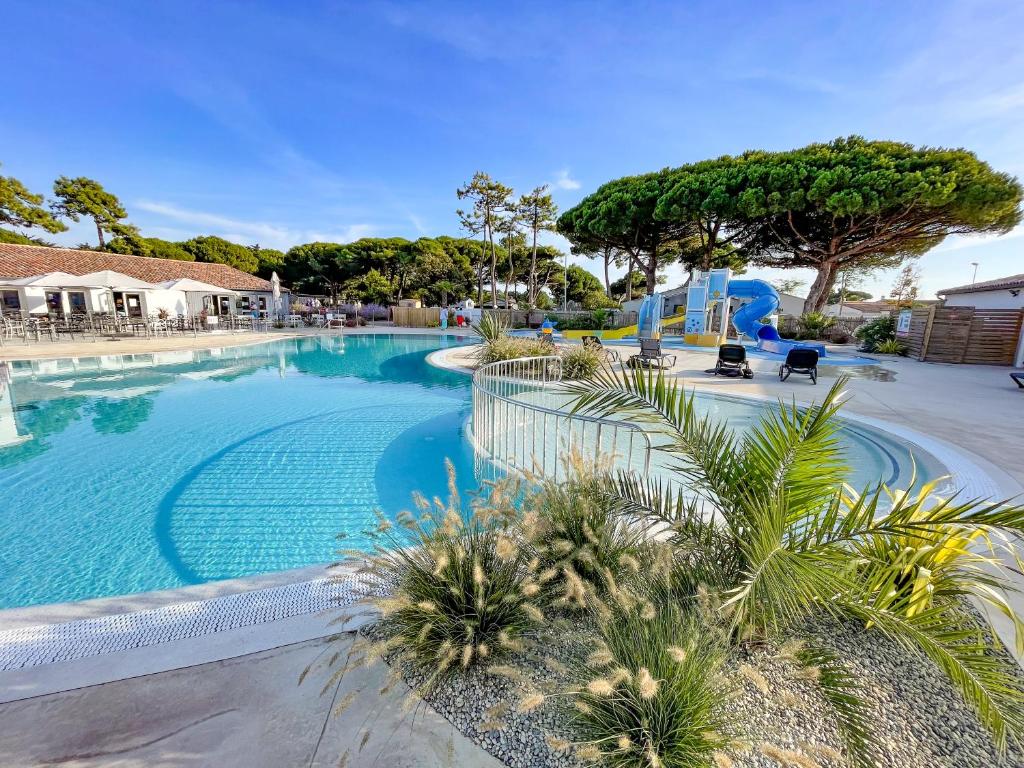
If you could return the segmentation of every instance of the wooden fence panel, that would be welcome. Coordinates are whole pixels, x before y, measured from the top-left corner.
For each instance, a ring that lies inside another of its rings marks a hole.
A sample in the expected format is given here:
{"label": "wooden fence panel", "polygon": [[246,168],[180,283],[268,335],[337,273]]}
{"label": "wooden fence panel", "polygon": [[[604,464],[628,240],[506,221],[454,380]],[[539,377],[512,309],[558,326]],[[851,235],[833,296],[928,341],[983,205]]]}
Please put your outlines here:
{"label": "wooden fence panel", "polygon": [[913,310],[909,336],[899,337],[907,343],[910,355],[920,360],[935,362],[1002,365],[1012,365],[1024,321],[1024,311],[965,307],[934,307]]}
{"label": "wooden fence panel", "polygon": [[437,327],[440,323],[439,308],[392,307],[391,312],[394,325],[401,327]]}

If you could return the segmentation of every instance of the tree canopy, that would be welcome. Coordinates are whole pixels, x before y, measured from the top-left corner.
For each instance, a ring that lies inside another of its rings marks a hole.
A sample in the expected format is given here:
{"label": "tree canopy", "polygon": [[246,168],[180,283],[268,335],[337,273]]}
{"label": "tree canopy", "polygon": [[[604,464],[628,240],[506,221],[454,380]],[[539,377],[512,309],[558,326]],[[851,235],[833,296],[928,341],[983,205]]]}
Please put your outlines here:
{"label": "tree canopy", "polygon": [[692,233],[692,223],[655,217],[658,202],[671,186],[674,177],[670,169],[653,173],[627,177],[606,183],[559,218],[557,228],[570,242],[575,250],[585,253],[594,253],[607,246],[625,252],[631,264],[645,276],[647,292],[654,293],[658,270],[678,260],[684,240]]}
{"label": "tree canopy", "polygon": [[0,176],[0,224],[24,228],[40,228],[52,233],[64,231],[67,227],[43,207],[44,195],[31,193],[19,180],[11,176]]}
{"label": "tree canopy", "polygon": [[1014,177],[996,171],[967,150],[921,147],[886,141],[870,141],[854,136],[787,152],[755,154],[748,159],[746,188],[739,195],[743,215],[758,226],[748,245],[760,265],[776,267],[811,267],[818,272],[805,303],[805,311],[819,311],[824,305],[840,271],[852,268],[885,268],[898,266],[908,258],[924,253],[952,234],[1007,233],[1022,220],[1020,206],[1024,191]]}
{"label": "tree canopy", "polygon": [[200,236],[180,243],[181,248],[192,255],[195,261],[225,264],[248,273],[255,273],[259,265],[258,258],[249,247],[237,244],[216,236]]}
{"label": "tree canopy", "polygon": [[68,218],[76,222],[84,216],[92,218],[95,224],[100,248],[104,248],[105,242],[104,232],[124,237],[138,236],[138,230],[133,226],[122,221],[127,217],[127,213],[116,196],[105,190],[99,182],[85,177],[69,178],[61,175],[54,183],[54,193],[56,200],[51,204],[51,208],[57,215]]}

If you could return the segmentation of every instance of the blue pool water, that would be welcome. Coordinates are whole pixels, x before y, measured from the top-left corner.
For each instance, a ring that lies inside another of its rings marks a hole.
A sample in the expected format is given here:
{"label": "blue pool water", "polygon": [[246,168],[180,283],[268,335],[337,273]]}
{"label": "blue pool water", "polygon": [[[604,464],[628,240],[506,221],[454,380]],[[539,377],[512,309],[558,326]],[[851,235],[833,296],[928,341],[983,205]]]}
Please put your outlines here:
{"label": "blue pool water", "polygon": [[353,536],[346,546],[366,543],[359,534],[372,521],[375,508],[394,513],[409,506],[413,490],[446,496],[445,456],[453,460],[463,489],[475,488],[472,453],[463,431],[469,411],[469,377],[429,365],[424,358],[433,350],[462,342],[457,337],[351,336],[271,342],[250,347],[13,364],[12,383],[0,409],[0,608],[158,589],[326,562],[334,559],[340,531]]}
{"label": "blue pool water", "polygon": [[[349,536],[344,546],[367,545],[360,532],[373,523],[375,509],[391,514],[410,507],[411,493],[446,496],[445,457],[452,459],[464,496],[477,487],[472,451],[464,431],[470,408],[470,377],[428,365],[425,358],[433,350],[466,342],[458,336],[357,335],[313,337],[222,349],[11,363],[8,384],[0,383],[0,608],[73,600],[159,589],[310,565],[334,560],[340,532]],[[887,435],[852,424],[842,433],[857,486],[882,479],[897,484],[909,476],[912,449],[920,477],[935,477],[942,469],[932,458]],[[764,406],[747,401],[701,394],[700,405],[741,431],[757,418]]]}

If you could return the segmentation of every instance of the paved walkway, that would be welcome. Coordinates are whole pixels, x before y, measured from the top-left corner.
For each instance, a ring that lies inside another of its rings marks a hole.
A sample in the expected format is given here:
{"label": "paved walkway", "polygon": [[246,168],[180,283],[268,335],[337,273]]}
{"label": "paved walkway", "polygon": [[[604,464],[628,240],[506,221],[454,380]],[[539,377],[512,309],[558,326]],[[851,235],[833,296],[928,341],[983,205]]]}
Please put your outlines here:
{"label": "paved walkway", "polygon": [[[402,706],[409,689],[399,683],[383,697],[379,692],[387,683],[386,669],[381,663],[354,669],[321,695],[326,675],[315,671],[299,686],[298,677],[307,664],[326,653],[349,651],[353,636],[347,635],[331,647],[324,639],[315,639],[244,656],[0,705],[0,764],[6,768],[61,765],[70,768],[184,768],[188,767],[251,768],[377,767],[382,768],[499,768],[502,764],[475,746],[445,720],[424,705],[405,713]],[[330,712],[351,697],[348,707],[337,717]]]}

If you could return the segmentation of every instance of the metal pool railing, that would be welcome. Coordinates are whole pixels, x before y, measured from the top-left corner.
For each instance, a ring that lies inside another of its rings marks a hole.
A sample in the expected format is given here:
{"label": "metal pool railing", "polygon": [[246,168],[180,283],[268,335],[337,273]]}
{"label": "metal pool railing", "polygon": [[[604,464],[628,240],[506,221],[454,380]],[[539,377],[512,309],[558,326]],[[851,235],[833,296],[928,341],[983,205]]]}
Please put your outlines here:
{"label": "metal pool railing", "polygon": [[474,373],[472,389],[472,434],[474,447],[478,457],[501,469],[537,473],[556,480],[565,475],[564,459],[573,451],[586,463],[601,461],[613,469],[632,469],[648,474],[651,460],[651,441],[645,431],[635,424],[572,413],[567,409],[573,397],[562,381],[562,366],[559,356],[522,358],[483,365]]}

